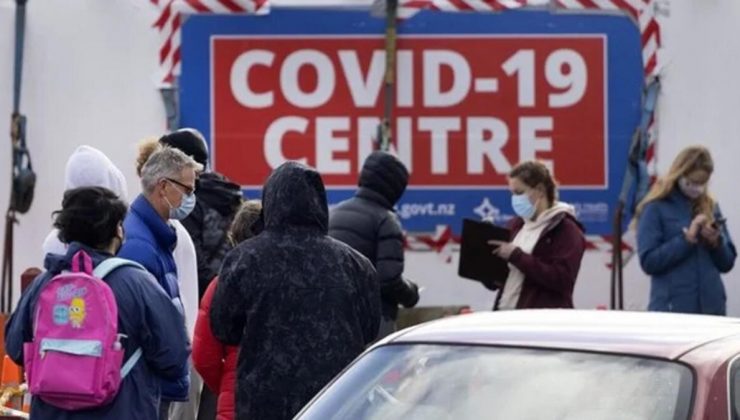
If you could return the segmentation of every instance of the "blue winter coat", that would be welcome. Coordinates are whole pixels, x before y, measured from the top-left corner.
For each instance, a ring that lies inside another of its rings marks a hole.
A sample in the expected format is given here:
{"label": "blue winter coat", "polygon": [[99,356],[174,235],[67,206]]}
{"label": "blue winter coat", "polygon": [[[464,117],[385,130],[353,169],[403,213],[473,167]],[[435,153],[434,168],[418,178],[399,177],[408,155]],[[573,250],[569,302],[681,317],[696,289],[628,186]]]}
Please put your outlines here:
{"label": "blue winter coat", "polygon": [[[86,419],[127,420],[132,419],[157,420],[160,395],[160,378],[178,378],[187,363],[190,352],[186,331],[182,323],[176,318],[177,310],[147,272],[131,266],[123,266],[110,273],[105,280],[112,290],[118,306],[118,326],[120,334],[126,334],[128,338],[124,340],[125,360],[138,348],[142,348],[143,356],[123,381],[118,394],[110,404],[96,409],[69,412],[47,404],[37,398],[32,398],[32,418],[81,420]],[[23,365],[23,343],[33,339],[33,318],[35,304],[42,288],[53,276],[64,270],[70,269],[71,258],[80,249],[86,250],[96,266],[111,255],[91,250],[77,243],[72,243],[66,255],[47,254],[45,265],[47,271],[38,276],[22,296],[17,308],[6,325],[6,352],[18,364]]]}
{"label": "blue winter coat", "polygon": [[[654,311],[724,315],[726,311],[726,293],[720,274],[732,270],[737,253],[726,226],[721,229],[721,242],[718,248],[713,249],[702,243],[692,244],[685,239],[683,229],[689,227],[693,218],[692,202],[679,191],[675,190],[666,198],[652,202],[645,207],[638,221],[637,241],[640,262],[644,271],[652,276],[651,283],[649,310]],[[715,218],[722,218],[718,206],[715,210]]]}
{"label": "blue winter coat", "polygon": [[[177,270],[172,252],[177,242],[177,238],[174,228],[164,221],[143,195],[139,195],[134,201],[124,222],[124,243],[118,254],[119,257],[135,261],[144,266],[154,276],[180,312],[177,318],[184,325],[184,310],[181,301],[177,277]],[[184,366],[180,376],[174,380],[165,380],[162,384],[162,399],[166,401],[187,401],[189,389],[189,366]]]}

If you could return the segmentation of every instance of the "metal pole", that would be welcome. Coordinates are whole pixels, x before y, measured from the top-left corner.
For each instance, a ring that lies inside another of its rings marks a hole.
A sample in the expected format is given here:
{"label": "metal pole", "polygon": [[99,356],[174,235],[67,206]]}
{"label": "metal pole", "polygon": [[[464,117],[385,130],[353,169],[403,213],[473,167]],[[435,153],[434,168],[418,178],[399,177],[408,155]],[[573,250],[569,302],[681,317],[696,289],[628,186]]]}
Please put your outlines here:
{"label": "metal pole", "polygon": [[615,210],[612,243],[612,294],[611,299],[612,309],[623,309],[623,257],[622,253],[623,235],[622,222],[624,211],[625,203],[620,200]]}
{"label": "metal pole", "polygon": [[379,146],[380,150],[387,151],[389,148],[392,135],[391,128],[392,112],[395,102],[394,88],[395,80],[396,52],[396,45],[397,37],[396,24],[398,0],[386,0],[386,28],[385,47],[386,57],[385,80],[385,92],[384,117],[378,130],[380,137]]}

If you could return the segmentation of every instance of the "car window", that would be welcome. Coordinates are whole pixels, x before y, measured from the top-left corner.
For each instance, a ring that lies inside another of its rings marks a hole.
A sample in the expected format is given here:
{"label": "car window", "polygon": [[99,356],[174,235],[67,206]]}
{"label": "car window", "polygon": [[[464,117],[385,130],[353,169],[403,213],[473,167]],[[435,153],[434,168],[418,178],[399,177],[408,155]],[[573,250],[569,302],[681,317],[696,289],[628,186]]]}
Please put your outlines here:
{"label": "car window", "polygon": [[730,389],[730,395],[731,397],[729,402],[731,406],[732,420],[740,420],[740,359],[736,358],[732,363],[730,367],[729,381]]}
{"label": "car window", "polygon": [[644,358],[579,352],[469,346],[429,345],[390,345],[376,349],[363,357],[313,402],[298,418],[302,420],[349,419],[386,420],[432,420],[473,419],[538,420],[542,419],[577,420],[686,420],[689,414],[693,377],[690,369],[681,364]]}

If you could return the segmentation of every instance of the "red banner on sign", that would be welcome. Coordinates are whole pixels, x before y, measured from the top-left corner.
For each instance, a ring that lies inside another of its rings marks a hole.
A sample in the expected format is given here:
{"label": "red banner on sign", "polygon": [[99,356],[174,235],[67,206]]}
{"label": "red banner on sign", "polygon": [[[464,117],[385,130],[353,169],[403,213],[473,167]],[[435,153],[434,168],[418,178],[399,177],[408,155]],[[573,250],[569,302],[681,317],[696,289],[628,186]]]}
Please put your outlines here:
{"label": "red banner on sign", "polygon": [[[535,36],[402,36],[398,44],[393,131],[394,150],[411,170],[411,187],[456,188],[488,188],[506,185],[506,174],[519,160],[540,159],[550,165],[562,187],[603,188],[607,183],[605,40],[601,35]],[[377,127],[383,113],[385,56],[382,37],[348,36],[295,37],[289,36],[215,37],[212,41],[212,82],[213,142],[216,169],[244,186],[260,186],[273,168],[286,160],[298,160],[318,168],[328,186],[354,186],[364,157],[373,150]]]}

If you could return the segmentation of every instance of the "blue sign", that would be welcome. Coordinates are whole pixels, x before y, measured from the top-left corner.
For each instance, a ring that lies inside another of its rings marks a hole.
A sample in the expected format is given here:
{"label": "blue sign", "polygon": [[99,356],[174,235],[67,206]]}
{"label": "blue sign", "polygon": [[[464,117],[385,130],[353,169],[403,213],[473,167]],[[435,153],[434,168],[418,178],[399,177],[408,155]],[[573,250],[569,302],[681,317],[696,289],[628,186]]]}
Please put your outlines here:
{"label": "blue sign", "polygon": [[[521,10],[498,13],[446,13],[425,11],[399,23],[392,123],[394,151],[411,171],[410,186],[397,207],[404,228],[410,232],[432,232],[439,225],[449,225],[458,233],[463,218],[490,218],[503,223],[512,216],[506,173],[521,160],[539,159],[549,166],[559,183],[559,199],[574,205],[589,234],[608,235],[626,166],[629,146],[640,117],[643,70],[639,29],[628,16]],[[364,157],[374,149],[378,124],[384,114],[385,22],[362,10],[273,9],[268,16],[194,15],[185,22],[182,40],[181,125],[200,129],[210,141],[213,168],[243,186],[248,197],[258,197],[261,185],[274,167],[287,160],[299,160],[320,170],[332,204],[352,196]]]}

